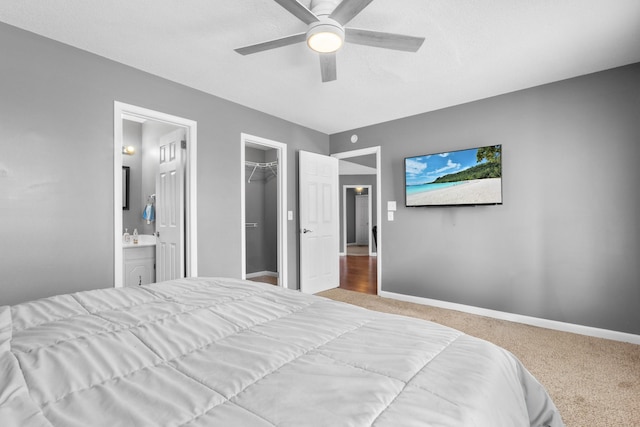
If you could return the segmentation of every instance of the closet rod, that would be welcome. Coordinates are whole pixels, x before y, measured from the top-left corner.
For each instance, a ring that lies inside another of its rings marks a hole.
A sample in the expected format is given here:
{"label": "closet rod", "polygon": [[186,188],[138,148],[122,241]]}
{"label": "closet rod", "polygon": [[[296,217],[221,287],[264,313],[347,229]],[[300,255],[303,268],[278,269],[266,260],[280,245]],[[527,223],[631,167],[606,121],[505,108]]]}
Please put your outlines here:
{"label": "closet rod", "polygon": [[274,170],[274,166],[277,167],[278,163],[277,161],[270,162],[266,163],[258,162],[245,161],[245,166],[249,167],[253,167],[253,169],[251,173],[247,182],[250,183],[253,176],[258,168],[262,169],[266,169],[268,168],[276,177],[277,175],[277,169]]}
{"label": "closet rod", "polygon": [[266,168],[276,166],[278,165],[278,161],[266,162],[259,162],[245,161],[245,165],[251,167],[255,167]]}

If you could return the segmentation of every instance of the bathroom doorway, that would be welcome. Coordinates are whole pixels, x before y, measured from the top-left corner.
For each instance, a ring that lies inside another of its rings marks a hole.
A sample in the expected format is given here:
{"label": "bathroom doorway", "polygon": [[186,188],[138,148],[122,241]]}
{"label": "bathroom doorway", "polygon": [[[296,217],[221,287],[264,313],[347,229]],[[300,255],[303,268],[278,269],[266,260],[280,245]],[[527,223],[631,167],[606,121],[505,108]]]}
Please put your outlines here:
{"label": "bathroom doorway", "polygon": [[287,287],[287,222],[288,218],[287,205],[286,175],[287,167],[286,144],[246,134],[241,134],[241,228],[242,250],[242,278]]}
{"label": "bathroom doorway", "polygon": [[195,177],[196,125],[193,121],[138,107],[116,102],[114,120],[114,287],[142,285],[170,279],[197,275],[196,206]]}

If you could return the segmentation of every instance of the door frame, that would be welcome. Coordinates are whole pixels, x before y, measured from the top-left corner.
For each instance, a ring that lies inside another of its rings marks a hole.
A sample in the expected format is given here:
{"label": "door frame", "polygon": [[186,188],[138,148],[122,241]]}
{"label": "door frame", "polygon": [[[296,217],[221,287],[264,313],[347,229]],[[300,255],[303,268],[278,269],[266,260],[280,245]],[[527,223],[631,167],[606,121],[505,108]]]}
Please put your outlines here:
{"label": "door frame", "polygon": [[[340,255],[342,256],[346,255],[347,242],[346,241],[347,232],[346,213],[346,205],[347,189],[352,188],[364,188],[368,189],[368,194],[371,196],[372,189],[372,185],[361,185],[345,184],[342,186],[343,190],[342,211],[342,218],[343,230],[341,251]],[[368,200],[368,216],[369,224],[373,223],[372,222],[372,197],[369,197]],[[372,250],[372,240],[370,237],[368,247],[369,256],[373,256],[375,254]]]}
{"label": "door frame", "polygon": [[246,199],[245,147],[247,143],[263,146],[278,150],[277,185],[277,204],[278,208],[277,215],[278,232],[277,234],[278,256],[278,286],[288,288],[288,241],[287,237],[288,221],[287,209],[288,204],[287,181],[287,145],[284,143],[252,135],[245,133],[241,133],[240,180],[241,178],[241,213],[240,217],[241,237],[241,278],[245,281],[247,276],[246,269]]}
{"label": "door frame", "polygon": [[149,120],[171,124],[185,129],[185,138],[187,142],[185,165],[185,227],[184,232],[187,243],[185,247],[185,277],[197,277],[198,271],[197,240],[197,122],[192,120],[133,105],[114,100],[114,287],[123,287],[123,283],[122,208],[122,171],[123,157],[122,148],[124,144],[123,137],[123,120],[128,118]]}
{"label": "door frame", "polygon": [[380,145],[372,147],[348,151],[331,154],[331,156],[339,159],[344,159],[372,154],[376,154],[376,202],[377,224],[377,247],[376,251],[377,255],[376,259],[377,265],[377,293],[379,296],[382,289],[382,231],[383,227],[382,216],[382,207],[381,186],[382,178],[381,161],[382,155]]}

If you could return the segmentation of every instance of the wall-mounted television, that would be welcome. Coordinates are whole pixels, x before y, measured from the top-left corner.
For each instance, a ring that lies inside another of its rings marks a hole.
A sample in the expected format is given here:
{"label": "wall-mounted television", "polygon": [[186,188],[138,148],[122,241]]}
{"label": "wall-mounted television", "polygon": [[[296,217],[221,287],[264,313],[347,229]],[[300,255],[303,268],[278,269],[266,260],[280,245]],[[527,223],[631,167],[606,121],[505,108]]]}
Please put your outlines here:
{"label": "wall-mounted television", "polygon": [[502,203],[502,145],[493,145],[454,151],[441,152],[405,158],[404,164],[405,172],[405,203],[406,207],[498,205]]}

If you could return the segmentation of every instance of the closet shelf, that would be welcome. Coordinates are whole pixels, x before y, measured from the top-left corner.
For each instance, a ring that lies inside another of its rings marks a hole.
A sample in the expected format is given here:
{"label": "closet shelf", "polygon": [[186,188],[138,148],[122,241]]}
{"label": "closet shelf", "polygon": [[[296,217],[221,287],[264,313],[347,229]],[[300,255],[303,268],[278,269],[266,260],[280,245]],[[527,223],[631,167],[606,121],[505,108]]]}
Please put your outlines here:
{"label": "closet shelf", "polygon": [[247,182],[251,184],[251,180],[257,169],[266,170],[270,170],[276,177],[277,174],[278,161],[268,162],[257,162],[245,161],[245,166],[253,169],[251,173]]}
{"label": "closet shelf", "polygon": [[266,163],[262,162],[257,162],[245,161],[245,165],[251,167],[269,168],[270,167],[277,167],[278,163],[277,161],[269,162]]}

